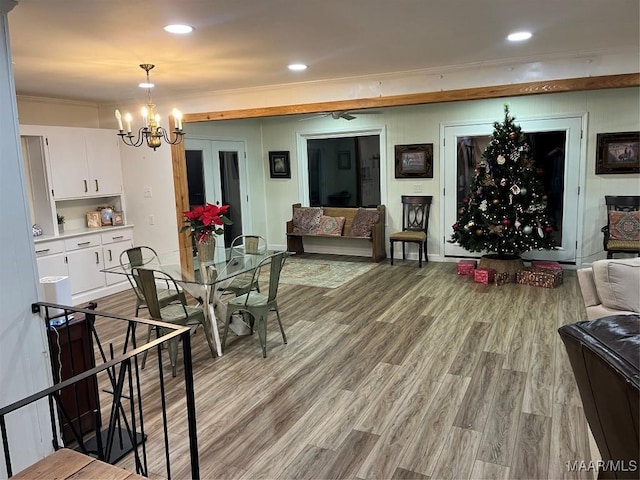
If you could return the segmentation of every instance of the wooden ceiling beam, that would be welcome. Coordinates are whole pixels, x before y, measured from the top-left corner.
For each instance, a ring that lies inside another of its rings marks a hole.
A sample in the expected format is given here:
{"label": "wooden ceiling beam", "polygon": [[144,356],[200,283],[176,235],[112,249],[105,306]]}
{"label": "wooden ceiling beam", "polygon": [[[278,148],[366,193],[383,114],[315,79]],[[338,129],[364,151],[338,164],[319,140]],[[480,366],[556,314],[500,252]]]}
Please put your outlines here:
{"label": "wooden ceiling beam", "polygon": [[471,88],[370,98],[267,107],[210,112],[184,114],[184,122],[199,122],[254,118],[258,118],[350,110],[362,110],[372,108],[391,107],[473,100],[555,93],[631,87],[640,87],[640,73],[577,78]]}

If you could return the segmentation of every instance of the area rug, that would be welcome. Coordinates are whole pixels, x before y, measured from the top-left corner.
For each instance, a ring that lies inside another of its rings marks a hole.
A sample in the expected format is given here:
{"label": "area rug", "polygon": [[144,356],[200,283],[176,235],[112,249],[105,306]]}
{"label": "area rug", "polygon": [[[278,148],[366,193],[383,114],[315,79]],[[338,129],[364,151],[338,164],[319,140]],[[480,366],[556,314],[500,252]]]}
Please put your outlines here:
{"label": "area rug", "polygon": [[373,263],[365,263],[323,260],[305,259],[300,259],[293,257],[289,257],[286,261],[282,270],[280,279],[280,283],[287,284],[310,286],[314,286],[326,288],[337,288],[359,276],[369,271],[377,265]]}

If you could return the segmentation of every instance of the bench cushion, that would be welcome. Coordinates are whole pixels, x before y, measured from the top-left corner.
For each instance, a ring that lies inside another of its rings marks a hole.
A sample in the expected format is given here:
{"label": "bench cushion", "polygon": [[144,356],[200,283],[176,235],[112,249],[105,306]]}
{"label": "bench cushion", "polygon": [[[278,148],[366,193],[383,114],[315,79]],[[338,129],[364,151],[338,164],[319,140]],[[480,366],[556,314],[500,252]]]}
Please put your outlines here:
{"label": "bench cushion", "polygon": [[320,224],[320,219],[323,213],[322,207],[300,207],[293,210],[293,233],[304,234],[316,234]]}
{"label": "bench cushion", "polygon": [[363,208],[359,208],[353,219],[350,230],[347,234],[353,237],[370,237],[373,227],[378,221],[380,217],[379,213],[376,211],[367,210]]}
{"label": "bench cushion", "polygon": [[640,259],[636,258],[629,259],[600,260],[593,262],[592,266],[594,278],[598,296],[600,298],[602,305],[610,309],[627,311],[640,312],[640,297],[638,293],[640,290]]}
{"label": "bench cushion", "polygon": [[322,215],[320,219],[319,226],[317,230],[317,234],[322,235],[337,236],[341,236],[343,228],[345,221],[345,217],[334,217]]}

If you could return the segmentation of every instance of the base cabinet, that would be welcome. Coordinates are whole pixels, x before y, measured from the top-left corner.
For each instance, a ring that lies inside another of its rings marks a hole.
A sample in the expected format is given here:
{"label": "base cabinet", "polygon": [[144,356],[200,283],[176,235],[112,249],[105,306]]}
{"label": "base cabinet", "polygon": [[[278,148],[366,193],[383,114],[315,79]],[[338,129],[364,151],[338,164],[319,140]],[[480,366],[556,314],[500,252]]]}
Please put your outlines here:
{"label": "base cabinet", "polygon": [[70,281],[72,300],[74,305],[124,290],[129,286],[124,275],[105,274],[102,270],[119,264],[119,259],[122,252],[133,246],[133,225],[122,227],[108,227],[100,230],[96,233],[74,234],[57,237],[53,240],[36,241],[35,246],[39,278],[47,276],[68,276]]}

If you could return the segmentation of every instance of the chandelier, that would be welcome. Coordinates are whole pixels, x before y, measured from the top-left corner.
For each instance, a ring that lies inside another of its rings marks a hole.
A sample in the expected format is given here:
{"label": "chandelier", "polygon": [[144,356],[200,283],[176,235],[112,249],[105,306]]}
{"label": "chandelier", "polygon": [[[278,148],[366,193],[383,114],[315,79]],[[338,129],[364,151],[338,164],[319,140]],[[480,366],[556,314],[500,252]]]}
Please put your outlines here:
{"label": "chandelier", "polygon": [[117,133],[126,145],[134,147],[139,147],[146,142],[147,146],[155,150],[160,147],[163,139],[167,143],[173,145],[179,144],[182,140],[184,135],[182,128],[182,115],[175,107],[172,112],[175,128],[168,130],[160,125],[160,115],[154,112],[155,105],[152,101],[151,94],[151,89],[154,85],[150,82],[149,71],[154,68],[154,64],[141,64],[140,66],[146,73],[146,83],[139,84],[142,87],[146,87],[148,92],[148,102],[141,110],[144,126],[137,131],[137,138],[132,132],[131,124],[132,120],[131,114],[127,113],[123,116],[126,124],[126,132],[123,125],[123,117],[118,109],[115,110],[115,116],[118,122],[119,133]]}

